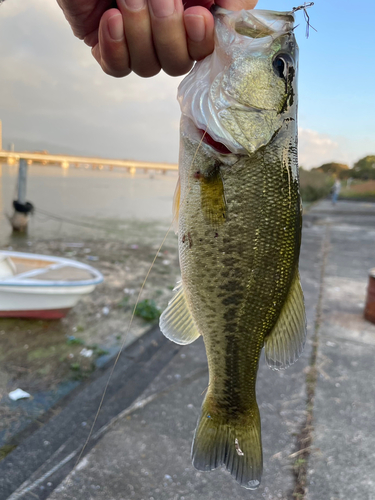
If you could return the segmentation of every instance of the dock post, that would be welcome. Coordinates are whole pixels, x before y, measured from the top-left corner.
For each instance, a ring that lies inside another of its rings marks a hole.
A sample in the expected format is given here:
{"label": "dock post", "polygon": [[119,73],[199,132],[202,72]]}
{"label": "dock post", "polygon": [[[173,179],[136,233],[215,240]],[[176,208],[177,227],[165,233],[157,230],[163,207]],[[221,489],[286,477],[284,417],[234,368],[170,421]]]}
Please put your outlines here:
{"label": "dock post", "polygon": [[34,208],[32,204],[26,201],[27,175],[27,161],[24,159],[20,159],[19,162],[18,183],[18,187],[17,200],[13,200],[14,213],[9,219],[12,226],[14,232],[26,232],[29,218],[29,214],[31,213]]}
{"label": "dock post", "polygon": [[26,197],[27,177],[27,164],[26,160],[20,158],[19,163],[18,185],[18,203],[25,205],[26,201]]}

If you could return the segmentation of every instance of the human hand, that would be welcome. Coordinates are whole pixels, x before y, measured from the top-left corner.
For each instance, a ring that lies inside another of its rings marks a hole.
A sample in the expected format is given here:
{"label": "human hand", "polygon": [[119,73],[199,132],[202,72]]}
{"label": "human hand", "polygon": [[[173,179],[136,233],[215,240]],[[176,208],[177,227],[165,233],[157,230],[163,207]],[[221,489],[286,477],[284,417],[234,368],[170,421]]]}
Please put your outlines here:
{"label": "human hand", "polygon": [[[162,69],[171,76],[179,76],[189,72],[195,60],[199,60],[210,54],[214,47],[214,21],[209,9],[214,2],[213,0],[188,0],[184,2],[180,0],[119,0],[115,1],[111,0],[57,0],[73,30],[74,34],[92,48],[92,54],[107,74],[116,77],[126,76],[133,71],[141,77],[152,77]],[[217,0],[216,4],[229,10],[251,9],[255,7],[259,0]]]}

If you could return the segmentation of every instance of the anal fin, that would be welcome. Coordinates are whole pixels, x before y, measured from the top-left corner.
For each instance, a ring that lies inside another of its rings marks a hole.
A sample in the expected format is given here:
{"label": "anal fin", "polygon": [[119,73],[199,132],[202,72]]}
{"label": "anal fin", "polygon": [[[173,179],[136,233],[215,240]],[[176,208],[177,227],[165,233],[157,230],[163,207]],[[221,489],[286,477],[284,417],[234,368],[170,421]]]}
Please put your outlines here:
{"label": "anal fin", "polygon": [[270,368],[275,370],[284,369],[293,364],[298,358],[302,352],[304,347],[306,336],[306,320],[303,293],[300,282],[299,272],[297,272],[282,310],[275,326],[271,332],[265,339],[265,353],[266,361]]}
{"label": "anal fin", "polygon": [[200,335],[196,327],[187,303],[182,284],[180,282],[174,290],[176,294],[169,303],[167,308],[161,315],[159,324],[162,332],[166,337],[177,344],[184,345],[194,342]]}

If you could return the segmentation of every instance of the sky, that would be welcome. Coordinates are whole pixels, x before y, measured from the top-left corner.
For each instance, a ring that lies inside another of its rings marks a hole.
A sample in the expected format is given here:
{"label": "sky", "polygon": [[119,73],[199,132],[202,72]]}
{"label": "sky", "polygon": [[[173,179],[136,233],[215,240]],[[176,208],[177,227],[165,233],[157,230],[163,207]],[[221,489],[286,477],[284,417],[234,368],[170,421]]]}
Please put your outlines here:
{"label": "sky", "polygon": [[[0,117],[3,127],[3,149],[13,141],[16,149],[47,149],[52,152],[78,153],[106,157],[177,163],[178,159],[179,125],[180,111],[176,99],[177,87],[182,78],[172,78],[162,73],[150,79],[143,79],[133,74],[119,80],[104,74],[92,57],[89,48],[74,36],[55,0],[6,0],[0,7]],[[368,154],[375,154],[375,32],[374,28],[375,4],[374,0],[358,0],[355,4],[346,0],[317,0],[309,12],[312,26],[318,31],[311,30],[309,39],[305,38],[305,24],[302,11],[297,14],[297,37],[300,48],[299,98],[299,150],[300,164],[309,169],[331,161],[352,164]],[[298,4],[297,0],[259,0],[257,8],[277,10],[290,10]]]}

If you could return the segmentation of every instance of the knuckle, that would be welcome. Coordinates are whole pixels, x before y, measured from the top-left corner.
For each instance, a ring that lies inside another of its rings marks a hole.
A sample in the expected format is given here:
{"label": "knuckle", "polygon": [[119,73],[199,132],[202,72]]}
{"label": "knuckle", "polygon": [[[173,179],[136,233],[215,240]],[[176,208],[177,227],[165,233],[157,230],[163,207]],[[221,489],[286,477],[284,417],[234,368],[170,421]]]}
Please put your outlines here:
{"label": "knuckle", "polygon": [[181,76],[189,72],[193,65],[193,61],[189,60],[189,61],[182,64],[175,64],[177,65],[163,67],[164,72],[170,76],[175,77]]}
{"label": "knuckle", "polygon": [[121,68],[117,68],[113,66],[107,64],[106,62],[102,61],[101,66],[104,72],[108,75],[116,78],[120,78],[128,75],[132,71],[128,68],[124,68],[126,67]]}
{"label": "knuckle", "polygon": [[188,46],[189,52],[190,57],[195,61],[198,61],[203,59],[209,55],[213,52],[214,47],[215,46],[210,44],[206,46],[201,44],[193,43],[190,42]]}
{"label": "knuckle", "polygon": [[190,54],[191,58],[195,61],[199,61],[203,59],[209,55],[211,53],[209,52],[202,52],[198,50],[196,51],[191,51]]}
{"label": "knuckle", "polygon": [[162,66],[158,65],[154,65],[152,66],[132,68],[134,73],[143,78],[148,78],[152,77],[156,75],[160,72]]}

